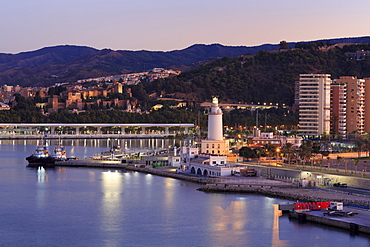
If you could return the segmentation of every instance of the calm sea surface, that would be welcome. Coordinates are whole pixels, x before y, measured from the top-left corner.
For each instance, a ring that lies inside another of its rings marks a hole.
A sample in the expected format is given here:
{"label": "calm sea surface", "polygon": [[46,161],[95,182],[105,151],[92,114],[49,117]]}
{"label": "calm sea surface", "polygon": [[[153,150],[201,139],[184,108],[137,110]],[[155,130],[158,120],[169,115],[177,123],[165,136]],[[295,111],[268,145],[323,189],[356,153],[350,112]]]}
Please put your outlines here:
{"label": "calm sea surface", "polygon": [[[3,141],[0,145],[0,246],[105,246],[109,247],[120,246],[370,246],[370,237],[366,235],[351,235],[347,231],[310,223],[300,224],[294,220],[289,220],[286,215],[280,216],[275,204],[286,201],[257,195],[239,194],[209,193],[197,191],[199,184],[141,173],[100,169],[72,168],[58,168],[41,171],[26,167],[25,157],[31,154],[35,149],[36,141]],[[106,140],[76,140],[63,142],[68,154],[82,158],[107,150],[110,145]],[[119,144],[132,150],[136,148],[166,148],[174,144],[171,140],[126,140]]]}

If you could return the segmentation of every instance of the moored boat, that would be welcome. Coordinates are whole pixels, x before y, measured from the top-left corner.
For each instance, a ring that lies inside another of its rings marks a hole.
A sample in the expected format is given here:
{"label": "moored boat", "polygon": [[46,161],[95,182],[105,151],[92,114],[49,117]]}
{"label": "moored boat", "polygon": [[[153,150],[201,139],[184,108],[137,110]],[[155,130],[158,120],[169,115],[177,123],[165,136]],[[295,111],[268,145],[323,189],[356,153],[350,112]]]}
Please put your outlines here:
{"label": "moored boat", "polygon": [[126,152],[122,150],[120,146],[118,145],[113,145],[110,149],[109,151],[105,151],[100,154],[101,157],[106,158],[121,158],[127,156]]}
{"label": "moored boat", "polygon": [[29,167],[48,166],[53,166],[55,162],[55,158],[53,157],[49,154],[47,145],[38,145],[36,148],[35,152],[31,155],[27,157],[26,158],[29,164],[28,165]]}
{"label": "moored boat", "polygon": [[55,160],[56,161],[63,161],[67,160],[66,150],[64,146],[60,145],[58,145],[54,147],[52,156]]}

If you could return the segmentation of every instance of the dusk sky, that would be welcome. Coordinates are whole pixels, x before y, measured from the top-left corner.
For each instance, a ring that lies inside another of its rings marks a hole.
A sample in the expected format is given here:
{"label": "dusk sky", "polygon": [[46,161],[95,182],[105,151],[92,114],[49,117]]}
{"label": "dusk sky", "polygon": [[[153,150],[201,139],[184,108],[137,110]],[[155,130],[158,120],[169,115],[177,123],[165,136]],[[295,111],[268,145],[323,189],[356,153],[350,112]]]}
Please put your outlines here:
{"label": "dusk sky", "polygon": [[216,43],[235,46],[253,46],[268,43],[277,44],[282,40],[289,42],[318,40],[319,39],[366,36],[370,36],[370,0],[309,0],[304,1],[290,0],[209,0],[91,0],[1,0],[0,7],[0,53],[15,53],[35,50],[44,47],[59,45],[83,45],[99,49],[108,48],[115,50],[139,50],[164,51],[182,49],[194,44],[209,44]]}

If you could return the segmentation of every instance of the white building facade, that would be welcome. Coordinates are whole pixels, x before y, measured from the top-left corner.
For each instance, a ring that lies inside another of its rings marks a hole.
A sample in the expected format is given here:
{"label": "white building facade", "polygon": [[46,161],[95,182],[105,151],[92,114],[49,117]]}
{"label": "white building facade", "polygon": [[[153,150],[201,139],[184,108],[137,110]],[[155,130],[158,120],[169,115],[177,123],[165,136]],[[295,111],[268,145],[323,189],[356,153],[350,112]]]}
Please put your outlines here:
{"label": "white building facade", "polygon": [[330,130],[330,85],[332,81],[329,74],[301,74],[299,82],[299,131],[300,135],[318,136],[323,135],[329,134]]}

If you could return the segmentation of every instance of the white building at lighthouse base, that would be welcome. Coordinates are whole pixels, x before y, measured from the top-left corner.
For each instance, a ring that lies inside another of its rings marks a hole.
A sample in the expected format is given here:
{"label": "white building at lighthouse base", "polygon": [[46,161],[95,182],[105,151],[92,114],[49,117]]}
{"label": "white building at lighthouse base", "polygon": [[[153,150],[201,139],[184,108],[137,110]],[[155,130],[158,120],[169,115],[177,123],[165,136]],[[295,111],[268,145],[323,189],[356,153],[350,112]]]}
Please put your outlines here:
{"label": "white building at lighthouse base", "polygon": [[226,163],[227,157],[226,155],[214,155],[203,153],[198,153],[199,149],[195,147],[181,147],[180,152],[180,171],[185,172],[192,174],[204,176],[229,176],[240,172],[240,167]]}

